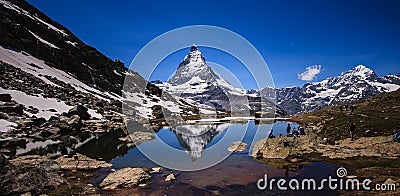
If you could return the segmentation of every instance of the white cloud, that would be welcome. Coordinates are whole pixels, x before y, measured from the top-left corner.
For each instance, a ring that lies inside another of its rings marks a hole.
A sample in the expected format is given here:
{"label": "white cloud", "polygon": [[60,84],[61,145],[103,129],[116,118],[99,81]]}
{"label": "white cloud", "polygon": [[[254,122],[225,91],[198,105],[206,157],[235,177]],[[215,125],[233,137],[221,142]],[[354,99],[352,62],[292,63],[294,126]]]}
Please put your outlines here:
{"label": "white cloud", "polygon": [[306,67],[306,68],[305,72],[301,73],[298,74],[298,78],[302,80],[309,81],[313,80],[320,72],[321,70],[321,65],[311,65],[313,66]]}

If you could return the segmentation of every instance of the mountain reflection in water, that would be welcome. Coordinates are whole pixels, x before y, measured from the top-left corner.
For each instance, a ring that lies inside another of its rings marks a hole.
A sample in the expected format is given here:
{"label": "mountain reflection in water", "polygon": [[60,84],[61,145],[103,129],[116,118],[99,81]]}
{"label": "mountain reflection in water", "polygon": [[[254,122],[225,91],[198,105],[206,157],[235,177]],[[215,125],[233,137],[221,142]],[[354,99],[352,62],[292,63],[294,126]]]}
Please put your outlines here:
{"label": "mountain reflection in water", "polygon": [[229,124],[214,124],[212,125],[189,125],[176,127],[173,131],[179,143],[186,151],[190,156],[193,162],[197,161],[201,156],[203,151],[208,143],[212,141],[215,137],[223,133],[229,126]]}
{"label": "mountain reflection in water", "polygon": [[[145,146],[152,149],[158,156],[173,156],[169,154],[166,155],[161,152],[160,145],[157,144],[157,140],[162,141],[165,145],[182,152],[179,158],[185,159],[185,164],[191,163],[198,164],[200,160],[212,157],[215,153],[227,155],[229,154],[228,148],[233,141],[242,141],[248,144],[247,148],[241,153],[245,154],[249,152],[252,142],[266,137],[272,127],[277,137],[280,134],[286,134],[286,130],[287,122],[278,121],[273,123],[273,128],[270,123],[263,124],[263,123],[256,125],[254,120],[247,123],[242,124],[230,123],[185,125],[174,127],[163,127],[155,133],[157,139],[148,141],[144,141],[136,145]],[[100,158],[104,160],[109,161],[117,168],[126,167],[152,167],[158,165],[144,155],[141,148],[140,151],[136,146],[131,143],[123,142],[118,139],[122,135],[120,132],[116,133],[110,132],[97,137],[78,148],[80,152],[94,158]],[[210,147],[215,148],[209,153],[205,153]],[[295,123],[291,126],[298,126]]]}

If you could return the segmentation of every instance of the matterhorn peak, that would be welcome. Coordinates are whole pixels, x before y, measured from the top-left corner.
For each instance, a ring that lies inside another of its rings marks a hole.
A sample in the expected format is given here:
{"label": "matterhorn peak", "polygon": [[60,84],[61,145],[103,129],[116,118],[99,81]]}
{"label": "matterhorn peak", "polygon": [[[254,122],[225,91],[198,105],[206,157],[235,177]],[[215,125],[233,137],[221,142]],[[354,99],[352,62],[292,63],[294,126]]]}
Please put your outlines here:
{"label": "matterhorn peak", "polygon": [[200,51],[195,44],[193,44],[190,49],[190,51],[185,57],[183,61],[179,64],[178,69],[185,66],[189,64],[193,64],[204,65],[206,64],[205,59]]}

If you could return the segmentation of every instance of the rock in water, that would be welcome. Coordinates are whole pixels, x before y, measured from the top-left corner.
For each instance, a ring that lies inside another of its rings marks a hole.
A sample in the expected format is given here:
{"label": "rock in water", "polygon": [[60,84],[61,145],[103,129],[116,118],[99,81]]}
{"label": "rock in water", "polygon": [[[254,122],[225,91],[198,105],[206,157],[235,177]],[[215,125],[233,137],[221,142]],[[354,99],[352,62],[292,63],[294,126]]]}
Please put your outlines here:
{"label": "rock in water", "polygon": [[154,133],[148,132],[135,131],[127,136],[119,138],[120,141],[125,142],[133,143],[133,144],[137,145],[143,142],[144,141],[148,141],[156,139]]}
{"label": "rock in water", "polygon": [[150,175],[145,172],[142,168],[125,168],[118,170],[115,172],[110,174],[101,182],[100,186],[104,189],[127,188],[137,186],[142,183],[148,181],[151,177]]}
{"label": "rock in water", "polygon": [[88,112],[88,109],[82,105],[78,105],[72,108],[68,111],[68,117],[70,117],[74,115],[78,115],[82,120],[89,120],[91,116],[90,115]]}
{"label": "rock in water", "polygon": [[239,141],[235,141],[237,142],[233,142],[228,149],[228,151],[233,152],[242,152],[245,148],[247,145],[246,143]]}
{"label": "rock in water", "polygon": [[173,175],[172,173],[170,174],[166,177],[165,181],[174,181],[175,179],[174,173]]}
{"label": "rock in water", "polygon": [[155,167],[150,169],[153,170],[149,173],[156,173],[161,172],[159,171],[163,168],[159,167]]}

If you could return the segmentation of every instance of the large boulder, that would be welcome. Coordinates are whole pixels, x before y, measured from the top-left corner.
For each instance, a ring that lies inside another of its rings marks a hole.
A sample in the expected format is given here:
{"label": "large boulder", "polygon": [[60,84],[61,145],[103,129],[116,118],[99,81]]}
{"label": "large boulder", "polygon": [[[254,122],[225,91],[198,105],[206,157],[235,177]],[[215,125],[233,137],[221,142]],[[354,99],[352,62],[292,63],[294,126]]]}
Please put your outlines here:
{"label": "large boulder", "polygon": [[124,137],[119,138],[120,141],[125,142],[133,143],[133,144],[137,145],[143,142],[143,141],[147,141],[154,140],[156,138],[154,134],[155,133],[147,132],[136,131]]}
{"label": "large boulder", "polygon": [[56,120],[55,126],[59,128],[58,134],[65,135],[69,135],[75,133],[74,131],[78,131],[82,128],[83,124],[83,123],[80,116],[76,115],[72,115],[71,117],[62,116],[61,115],[57,122]]}
{"label": "large boulder", "polygon": [[246,143],[239,141],[235,141],[237,142],[233,142],[228,149],[228,151],[233,152],[241,152],[245,150],[245,148],[247,145]]}
{"label": "large boulder", "polygon": [[112,164],[102,161],[90,158],[84,155],[78,153],[72,157],[68,157],[62,156],[56,159],[55,161],[60,165],[61,169],[73,170],[78,169],[84,170],[95,169],[110,167],[112,166]]}
{"label": "large boulder", "polygon": [[26,146],[27,141],[25,139],[21,138],[7,138],[9,139],[4,139],[0,140],[0,148],[13,148],[20,147],[25,148]]}
{"label": "large boulder", "polygon": [[89,120],[91,116],[90,115],[88,112],[88,109],[82,105],[78,105],[72,108],[68,111],[68,115],[66,116],[70,117],[74,115],[78,115],[82,120]]}
{"label": "large boulder", "polygon": [[289,156],[299,156],[303,154],[308,153],[314,152],[314,150],[318,144],[318,141],[316,136],[312,134],[308,134],[310,135],[306,135],[299,137],[288,137],[268,138],[262,139],[256,142],[253,147],[252,152],[252,157],[262,158],[286,159]]}
{"label": "large boulder", "polygon": [[253,148],[253,156],[256,157],[270,158],[277,159],[284,159],[289,156],[290,151],[289,147],[285,145],[285,141],[281,140],[278,138],[266,138],[256,142]]}
{"label": "large boulder", "polygon": [[145,183],[152,177],[141,168],[124,168],[119,170],[118,170],[113,173],[109,174],[101,183],[100,186],[104,189],[126,188],[137,186],[142,183]]}

